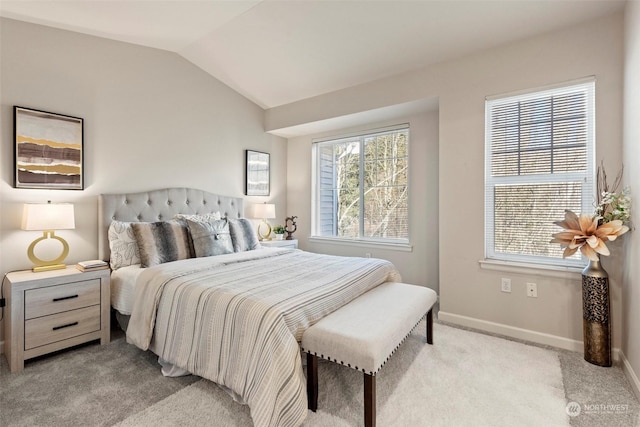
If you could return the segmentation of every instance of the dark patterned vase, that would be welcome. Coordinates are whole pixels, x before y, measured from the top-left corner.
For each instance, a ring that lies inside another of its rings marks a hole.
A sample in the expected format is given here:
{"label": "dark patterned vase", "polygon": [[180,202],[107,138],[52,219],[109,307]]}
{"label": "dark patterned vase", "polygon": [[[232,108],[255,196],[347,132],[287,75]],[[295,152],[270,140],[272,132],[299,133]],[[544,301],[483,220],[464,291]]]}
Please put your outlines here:
{"label": "dark patterned vase", "polygon": [[609,315],[610,307],[608,274],[602,267],[599,260],[595,261],[590,260],[582,272],[583,322],[584,350],[584,359],[588,362],[599,366],[608,367],[612,366],[611,353],[611,329]]}

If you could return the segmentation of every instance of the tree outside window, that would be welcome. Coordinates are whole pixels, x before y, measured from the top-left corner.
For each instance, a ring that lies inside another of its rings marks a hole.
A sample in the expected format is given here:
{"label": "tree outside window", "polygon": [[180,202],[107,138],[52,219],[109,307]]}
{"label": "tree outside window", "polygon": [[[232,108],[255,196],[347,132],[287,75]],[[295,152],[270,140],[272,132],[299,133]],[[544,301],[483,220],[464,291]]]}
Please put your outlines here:
{"label": "tree outside window", "polygon": [[398,129],[314,143],[316,163],[316,190],[315,235],[319,236],[355,239],[388,240],[408,241],[408,172],[409,164],[408,155],[409,133],[408,126]]}

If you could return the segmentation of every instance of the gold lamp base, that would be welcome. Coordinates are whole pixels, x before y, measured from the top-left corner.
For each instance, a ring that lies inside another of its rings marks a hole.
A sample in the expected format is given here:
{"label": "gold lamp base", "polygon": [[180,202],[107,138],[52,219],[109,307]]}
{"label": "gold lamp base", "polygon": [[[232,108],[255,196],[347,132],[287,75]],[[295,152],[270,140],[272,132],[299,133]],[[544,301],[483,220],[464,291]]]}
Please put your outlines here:
{"label": "gold lamp base", "polygon": [[[35,265],[31,271],[38,272],[62,269],[66,268],[66,265],[62,263],[69,253],[69,244],[62,238],[55,235],[54,230],[43,230],[43,236],[33,241],[29,247],[27,254],[31,262]],[[52,260],[42,260],[37,257],[34,252],[35,246],[40,242],[49,238],[60,241],[63,246],[63,250],[60,256]]]}
{"label": "gold lamp base", "polygon": [[38,272],[49,271],[53,270],[64,269],[67,267],[66,264],[54,264],[56,265],[37,266],[33,267],[32,270],[34,272]]}
{"label": "gold lamp base", "polygon": [[[258,226],[257,233],[260,241],[265,241],[270,240],[270,236],[272,231],[272,227],[266,219],[264,219]],[[263,228],[266,228],[266,232],[262,232]]]}

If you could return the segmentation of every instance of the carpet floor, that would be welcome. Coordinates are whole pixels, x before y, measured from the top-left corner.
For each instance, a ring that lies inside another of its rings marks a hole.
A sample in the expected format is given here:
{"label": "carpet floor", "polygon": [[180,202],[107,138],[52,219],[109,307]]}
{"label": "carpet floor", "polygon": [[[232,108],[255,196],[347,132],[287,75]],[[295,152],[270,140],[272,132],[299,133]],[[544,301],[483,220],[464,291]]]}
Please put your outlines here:
{"label": "carpet floor", "polygon": [[[424,326],[418,327],[377,375],[378,426],[636,426],[640,406],[619,367],[598,368],[583,361],[580,354],[535,346],[435,323],[434,328],[434,346],[424,344]],[[0,366],[0,426],[6,426],[251,426],[249,407],[237,403],[213,383],[194,376],[175,378],[162,377],[154,355],[126,344],[122,333],[114,330],[112,342],[106,346],[90,344],[36,359],[27,363],[24,372],[9,374],[4,358]],[[323,361],[319,364],[319,411],[307,415],[304,427],[337,427],[362,425],[362,374],[343,366]],[[577,402],[582,413],[568,415],[568,402]]]}

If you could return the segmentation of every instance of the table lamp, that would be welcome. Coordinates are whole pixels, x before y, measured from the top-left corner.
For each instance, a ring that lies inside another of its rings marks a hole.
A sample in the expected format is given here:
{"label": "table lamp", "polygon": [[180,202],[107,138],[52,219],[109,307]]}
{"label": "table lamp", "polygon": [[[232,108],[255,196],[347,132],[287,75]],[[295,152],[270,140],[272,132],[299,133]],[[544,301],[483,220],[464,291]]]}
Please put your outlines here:
{"label": "table lamp", "polygon": [[[29,247],[27,254],[29,258],[34,265],[33,270],[35,272],[62,269],[67,267],[62,263],[69,253],[69,244],[62,238],[55,235],[55,230],[70,229],[75,229],[74,208],[73,204],[65,203],[49,203],[32,204],[30,203],[24,205],[21,229],[29,231],[39,230],[43,230],[43,236],[33,241]],[[57,240],[61,242],[63,246],[63,250],[59,257],[51,260],[42,260],[37,257],[34,252],[35,246],[40,242],[49,238]]]}
{"label": "table lamp", "polygon": [[269,225],[268,219],[272,219],[276,218],[275,213],[275,204],[270,204],[265,203],[254,205],[254,209],[253,213],[254,218],[261,219],[263,220],[258,226],[257,232],[258,236],[261,241],[270,239],[272,229],[270,223]]}

